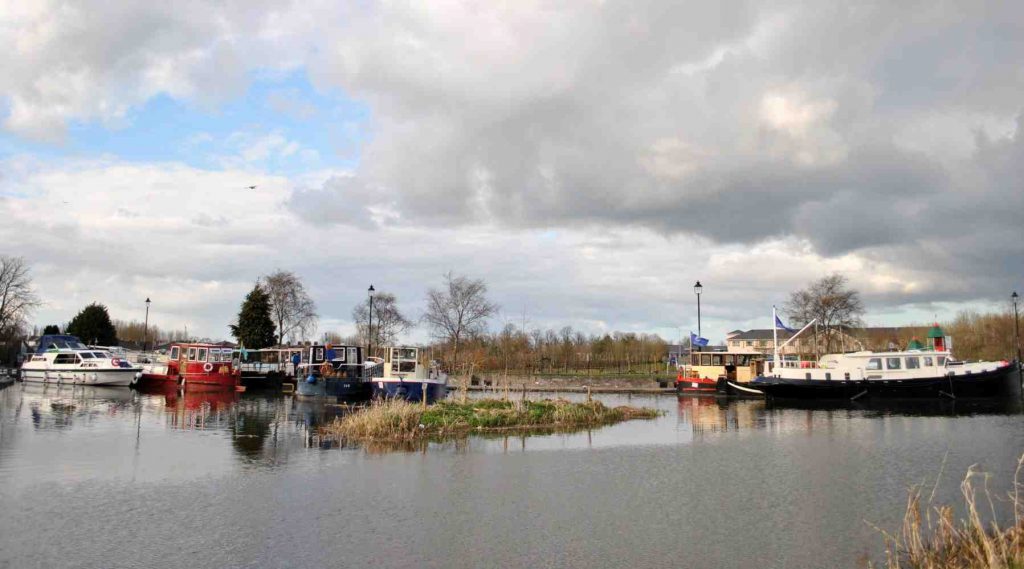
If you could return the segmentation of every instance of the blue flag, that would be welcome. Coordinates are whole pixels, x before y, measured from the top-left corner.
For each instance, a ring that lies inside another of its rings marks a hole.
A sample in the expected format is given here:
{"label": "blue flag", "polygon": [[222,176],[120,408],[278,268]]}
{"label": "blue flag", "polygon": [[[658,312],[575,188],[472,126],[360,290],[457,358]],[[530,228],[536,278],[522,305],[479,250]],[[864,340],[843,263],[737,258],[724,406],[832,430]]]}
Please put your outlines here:
{"label": "blue flag", "polygon": [[794,329],[790,328],[783,324],[780,318],[776,315],[775,318],[775,324],[777,327],[787,331],[791,333],[795,333],[797,331]]}
{"label": "blue flag", "polygon": [[691,345],[699,347],[706,347],[710,341],[707,338],[699,337],[691,331],[690,337]]}

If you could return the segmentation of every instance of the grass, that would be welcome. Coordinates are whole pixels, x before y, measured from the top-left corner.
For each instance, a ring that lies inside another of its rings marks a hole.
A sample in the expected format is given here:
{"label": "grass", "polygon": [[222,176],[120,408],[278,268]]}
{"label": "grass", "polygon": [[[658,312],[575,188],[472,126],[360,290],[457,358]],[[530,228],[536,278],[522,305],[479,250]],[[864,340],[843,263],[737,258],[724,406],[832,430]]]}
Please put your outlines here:
{"label": "grass", "polygon": [[[1018,462],[1013,491],[1009,495],[1009,501],[1013,508],[1013,523],[1001,527],[995,520],[995,508],[987,487],[988,476],[978,472],[972,467],[960,485],[965,504],[965,517],[956,520],[950,505],[932,506],[929,499],[927,508],[922,506],[921,487],[911,489],[901,529],[894,534],[883,531],[886,542],[886,567],[890,569],[956,569],[991,568],[1024,569],[1024,497],[1020,496],[1019,476],[1024,460],[1023,455]],[[979,509],[979,498],[983,498],[989,508],[984,516]],[[981,494],[977,491],[976,480],[979,476],[983,480]],[[984,522],[985,516],[992,519]]]}
{"label": "grass", "polygon": [[661,413],[652,409],[625,406],[609,407],[598,401],[574,402],[559,399],[536,401],[483,399],[464,402],[443,401],[427,408],[401,400],[378,401],[363,409],[355,411],[323,427],[324,434],[344,439],[367,441],[397,441],[465,435],[471,432],[488,432],[530,429],[545,429],[566,430],[601,426],[634,419],[653,419]]}

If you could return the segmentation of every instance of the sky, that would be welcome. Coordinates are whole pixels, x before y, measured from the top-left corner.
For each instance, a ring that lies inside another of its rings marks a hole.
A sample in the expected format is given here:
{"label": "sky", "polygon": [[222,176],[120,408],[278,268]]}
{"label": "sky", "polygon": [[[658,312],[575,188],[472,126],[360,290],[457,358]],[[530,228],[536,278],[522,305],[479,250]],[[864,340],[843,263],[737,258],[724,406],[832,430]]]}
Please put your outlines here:
{"label": "sky", "polygon": [[[716,343],[730,330],[771,326],[771,307],[816,279],[838,271],[861,293],[869,325],[897,325],[950,319],[960,310],[1006,310],[1011,290],[1024,290],[1024,6],[1011,2],[670,1],[438,2],[119,1],[110,3],[0,0],[0,212],[0,255],[25,256],[44,304],[32,317],[39,324],[67,322],[90,301],[107,305],[114,319],[143,320],[148,297],[151,324],[224,339],[245,294],[261,276],[281,268],[301,276],[320,311],[320,332],[352,333],[351,309],[373,287],[396,294],[400,308],[415,320],[423,311],[425,294],[449,272],[485,280],[491,299],[501,307],[490,327],[526,322],[526,327],[657,333],[671,341],[698,329],[694,281],[702,281],[700,331]],[[425,341],[430,331],[417,326],[404,339]]]}

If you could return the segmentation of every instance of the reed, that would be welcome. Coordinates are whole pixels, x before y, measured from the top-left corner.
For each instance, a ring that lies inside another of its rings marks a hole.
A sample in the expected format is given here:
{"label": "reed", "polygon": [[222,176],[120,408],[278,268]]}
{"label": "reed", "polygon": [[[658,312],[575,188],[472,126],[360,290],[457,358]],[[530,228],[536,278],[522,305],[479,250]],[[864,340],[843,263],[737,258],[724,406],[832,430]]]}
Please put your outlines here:
{"label": "reed", "polygon": [[[897,533],[882,532],[886,542],[886,567],[890,569],[956,569],[991,568],[1024,569],[1024,496],[1020,495],[1019,477],[1024,460],[1023,455],[1018,462],[1013,488],[1009,495],[1009,501],[1013,508],[1013,522],[1004,526],[997,523],[994,504],[987,486],[988,476],[971,467],[960,486],[965,506],[965,516],[958,520],[949,505],[933,506],[930,499],[922,506],[921,487],[914,487],[909,494],[901,527]],[[989,507],[984,515],[978,505],[982,501]],[[979,493],[977,481],[980,477],[982,482]]]}
{"label": "reed", "polygon": [[496,431],[522,429],[544,429],[565,430],[601,426],[634,419],[653,419],[661,413],[652,409],[623,406],[609,407],[598,401],[570,402],[565,400],[513,401],[482,399],[465,402],[444,401],[427,408],[401,400],[376,401],[367,407],[339,418],[322,428],[325,435],[354,440],[408,440],[466,434],[472,431]]}

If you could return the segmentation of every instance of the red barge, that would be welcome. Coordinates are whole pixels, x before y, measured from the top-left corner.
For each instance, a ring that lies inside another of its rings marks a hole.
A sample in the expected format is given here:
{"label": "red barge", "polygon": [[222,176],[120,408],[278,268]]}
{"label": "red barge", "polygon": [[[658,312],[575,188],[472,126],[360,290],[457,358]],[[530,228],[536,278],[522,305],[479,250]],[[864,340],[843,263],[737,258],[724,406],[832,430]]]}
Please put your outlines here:
{"label": "red barge", "polygon": [[241,373],[233,364],[231,348],[223,348],[218,345],[203,343],[179,343],[171,345],[167,361],[145,366],[139,381],[141,386],[164,386],[173,385],[180,388],[193,389],[222,389],[234,391],[240,385]]}

